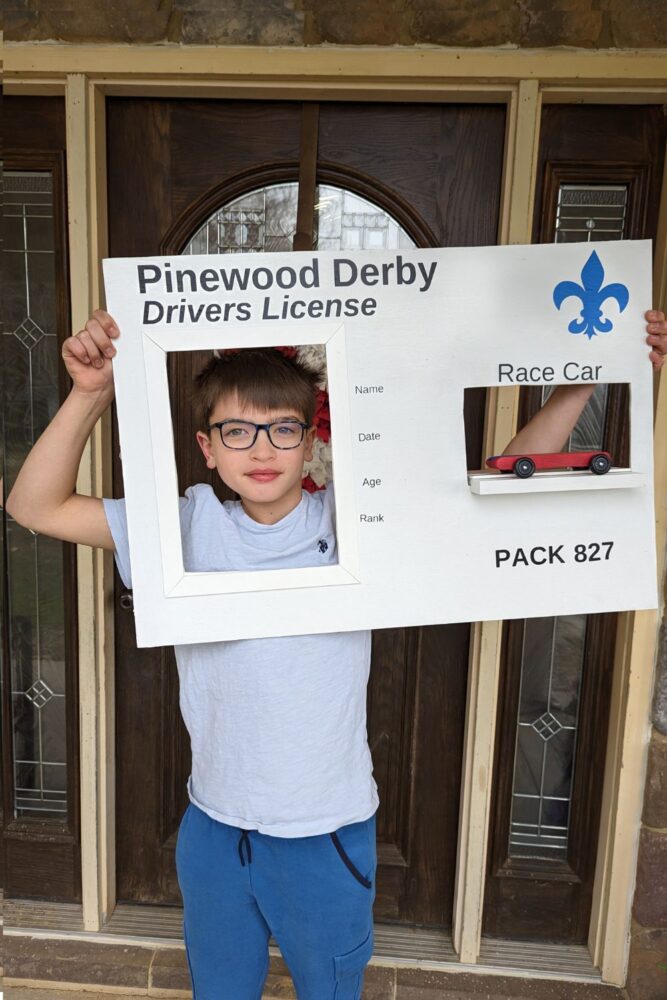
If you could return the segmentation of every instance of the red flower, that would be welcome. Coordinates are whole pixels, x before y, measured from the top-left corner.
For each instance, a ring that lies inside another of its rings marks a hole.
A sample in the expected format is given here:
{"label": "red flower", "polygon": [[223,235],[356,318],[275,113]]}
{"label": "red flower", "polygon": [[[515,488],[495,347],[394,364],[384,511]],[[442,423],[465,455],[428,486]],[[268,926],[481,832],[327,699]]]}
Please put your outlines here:
{"label": "red flower", "polygon": [[308,474],[302,481],[302,488],[311,494],[318,491],[322,490],[326,487],[324,485],[318,486],[312,479]]}
{"label": "red flower", "polygon": [[326,443],[330,442],[331,431],[329,401],[327,390],[319,390],[316,399],[316,406],[313,421],[316,431],[316,436]]}

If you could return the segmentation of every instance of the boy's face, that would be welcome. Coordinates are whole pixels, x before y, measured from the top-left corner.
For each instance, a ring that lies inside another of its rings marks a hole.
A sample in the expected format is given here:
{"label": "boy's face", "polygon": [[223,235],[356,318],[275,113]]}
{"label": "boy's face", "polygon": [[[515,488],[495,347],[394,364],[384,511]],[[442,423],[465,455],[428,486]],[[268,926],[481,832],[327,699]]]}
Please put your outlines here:
{"label": "boy's face", "polygon": [[[212,428],[210,434],[197,432],[196,437],[205,458],[207,467],[216,470],[227,486],[239,494],[247,514],[259,523],[274,524],[291,511],[301,500],[304,462],[312,458],[314,428],[308,428],[301,444],[293,449],[278,449],[272,445],[265,430],[260,430],[254,444],[249,449],[231,449],[223,445],[218,428]],[[296,410],[258,410],[251,407],[242,407],[235,394],[219,399],[210,416],[210,424],[229,419],[241,419],[260,424],[287,419],[304,420],[304,415]]]}

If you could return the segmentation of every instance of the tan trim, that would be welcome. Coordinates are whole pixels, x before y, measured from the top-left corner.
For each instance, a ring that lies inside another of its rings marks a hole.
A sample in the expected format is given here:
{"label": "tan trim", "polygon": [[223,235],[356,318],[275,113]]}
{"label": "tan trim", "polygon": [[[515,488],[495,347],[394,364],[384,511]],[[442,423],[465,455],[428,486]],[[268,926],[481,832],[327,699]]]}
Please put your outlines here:
{"label": "tan trim", "polygon": [[[539,148],[541,105],[541,95],[537,81],[521,81],[516,91],[512,94],[508,105],[499,240],[501,244],[531,243],[534,206],[536,165]],[[495,454],[506,446],[516,431],[519,397],[519,388],[492,388],[488,391],[484,437],[486,454]]]}
{"label": "tan trim", "polygon": [[[107,96],[137,97],[271,100],[352,101],[377,101],[421,103],[506,103],[510,98],[514,85],[488,84],[442,83],[435,87],[400,79],[390,85],[383,83],[373,87],[347,82],[332,84],[305,84],[299,81],[288,83],[277,81],[239,84],[232,81],[175,81],[171,79],[151,79],[141,82],[131,79],[103,79],[94,80],[96,87]],[[610,104],[667,104],[667,90],[636,88],[629,79],[623,88],[542,88],[543,103]],[[14,96],[56,96],[64,94],[64,86],[60,80],[22,79],[18,77],[4,84],[4,94]]]}
{"label": "tan trim", "polygon": [[336,81],[305,81],[297,79],[291,81],[275,78],[239,81],[235,79],[184,81],[168,78],[154,77],[143,84],[134,78],[106,77],[96,81],[108,96],[196,97],[263,100],[302,100],[326,102],[345,100],[408,102],[505,103],[511,86],[501,83],[470,83],[446,81],[431,83],[401,78],[394,82],[347,79]]}
{"label": "tan trim", "polygon": [[[620,986],[625,984],[629,951],[632,901],[634,893],[650,728],[650,719],[660,616],[656,610],[622,614],[620,618],[616,644],[615,665],[598,854],[594,888],[589,943],[593,961],[601,968],[603,981]],[[667,541],[667,377],[663,372],[656,382],[654,465],[658,591],[665,572],[665,548]],[[664,308],[667,301],[667,159],[663,179],[654,265],[654,306]]]}
{"label": "tan trim", "polygon": [[64,43],[9,43],[4,46],[6,82],[16,77],[49,76],[82,73],[95,77],[131,74],[137,80],[166,75],[197,80],[207,77],[213,80],[276,78],[282,81],[320,82],[331,86],[350,78],[382,86],[402,78],[416,81],[455,81],[475,83],[499,81],[540,80],[543,84],[558,83],[580,87],[591,83],[608,87],[632,81],[643,86],[665,87],[665,50],[516,49],[498,48],[383,47],[373,46],[289,47],[146,45],[75,45]]}
{"label": "tan trim", "polygon": [[590,87],[553,85],[542,87],[543,103],[555,103],[566,104],[571,103],[620,104],[664,104],[667,100],[667,84],[660,87],[651,87],[633,86],[630,91],[627,86],[628,80],[625,87]]}
{"label": "tan trim", "polygon": [[38,77],[32,78],[28,81],[17,77],[10,87],[8,87],[5,80],[3,84],[3,93],[8,96],[64,96],[66,89],[65,79],[57,77],[53,78],[44,78]]}
{"label": "tan trim", "polygon": [[[495,735],[503,626],[502,622],[475,623],[472,630],[467,707],[453,927],[454,944],[462,963],[477,964],[480,953],[492,787]],[[508,104],[499,243],[529,243],[531,239],[535,189],[535,167],[539,145],[541,101],[538,81],[521,81]],[[488,389],[484,437],[485,455],[502,451],[516,431],[519,396],[518,389]]]}
{"label": "tan trim", "polygon": [[453,942],[461,963],[473,965],[478,962],[480,954],[486,867],[486,858],[490,812],[500,656],[502,637],[502,621],[476,623],[472,626],[462,784],[453,927]]}
{"label": "tan trim", "polygon": [[[437,84],[398,78],[394,83],[351,80],[328,82],[264,78],[241,80],[221,78],[216,80],[179,79],[173,76],[154,76],[143,79],[123,75],[89,78],[106,96],[272,100],[303,100],[323,102],[340,100],[410,102],[505,103],[513,85],[509,84],[441,82]],[[37,78],[17,76],[4,83],[5,94],[23,96],[46,95],[60,92],[58,78]]]}
{"label": "tan trim", "polygon": [[[79,647],[82,890],[83,925],[86,930],[99,930],[109,905],[108,880],[100,876],[114,852],[112,814],[109,810],[108,787],[113,787],[113,752],[109,744],[114,734],[110,725],[107,668],[113,665],[113,622],[104,592],[105,565],[109,568],[109,556],[102,551],[80,546],[77,550]],[[97,302],[99,294],[98,259],[98,236],[105,222],[103,203],[106,195],[97,187],[95,175],[101,132],[95,121],[95,109],[99,111],[101,99],[96,96],[83,74],[72,74],[67,77],[66,98],[66,129],[71,315],[72,329],[81,329]],[[93,432],[82,459],[77,484],[78,492],[102,496],[105,447],[109,433],[101,420]]]}
{"label": "tan trim", "polygon": [[[83,923],[87,930],[96,930],[99,926],[96,916],[99,906],[97,886],[97,858],[99,827],[96,780],[97,754],[97,720],[95,606],[96,552],[91,548],[79,546],[77,552],[79,640],[79,701],[80,735],[82,891],[83,909],[89,918]],[[66,134],[71,315],[72,329],[80,329],[89,315],[89,290],[86,116],[87,88],[85,77],[79,73],[68,80],[66,99]],[[90,439],[84,452],[77,477],[77,492],[94,493],[95,473],[94,438]]]}
{"label": "tan trim", "polygon": [[[320,83],[274,79],[238,81],[223,79],[213,81],[154,77],[138,80],[134,77],[89,77],[105,96],[271,100],[352,101],[379,101],[422,103],[507,103],[516,85],[512,83],[447,82],[430,83],[399,78],[392,82],[361,83],[349,80]],[[667,88],[646,88],[635,85],[632,79],[628,79],[623,87],[587,86],[576,87],[546,86],[541,88],[543,103],[612,104],[663,104],[667,102]],[[7,95],[28,96],[51,96],[64,94],[64,82],[58,78],[17,77],[5,82],[4,90]]]}
{"label": "tan trim", "polygon": [[[504,209],[501,230],[502,241],[511,244],[523,244],[531,242],[534,206],[536,162],[538,157],[541,108],[541,95],[537,81],[521,80],[515,99],[516,103],[516,125],[512,135],[514,148],[508,149],[511,167],[505,166],[507,178],[505,186],[508,191],[509,205]],[[510,114],[514,106],[510,105]]]}
{"label": "tan trim", "polygon": [[[97,568],[97,643],[99,651],[98,706],[99,714],[98,769],[101,815],[99,852],[100,920],[105,921],[113,911],[116,901],[115,699],[114,592],[113,554],[99,550],[100,559]],[[91,275],[91,305],[96,308],[104,305],[102,261],[108,254],[106,117],[105,96],[89,82],[88,121],[90,197],[91,211],[90,247]],[[112,468],[112,420],[110,408],[100,420],[98,430],[99,457],[97,462],[99,495],[109,497],[113,495]]]}
{"label": "tan trim", "polygon": [[514,172],[514,167],[517,160],[517,140],[519,109],[519,87],[515,87],[509,94],[506,110],[506,122],[503,158],[503,174],[502,178],[499,229],[497,237],[499,243],[504,244],[508,243],[510,222],[510,211],[513,197],[516,193],[516,186]]}

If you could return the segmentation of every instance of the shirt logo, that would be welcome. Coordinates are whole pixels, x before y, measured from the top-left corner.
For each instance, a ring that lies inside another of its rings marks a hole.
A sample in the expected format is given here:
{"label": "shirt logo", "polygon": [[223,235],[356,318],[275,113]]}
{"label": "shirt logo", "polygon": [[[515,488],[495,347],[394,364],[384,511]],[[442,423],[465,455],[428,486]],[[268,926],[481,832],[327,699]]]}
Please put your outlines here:
{"label": "shirt logo", "polygon": [[318,542],[318,548],[320,553],[325,554],[328,549],[328,542],[324,539],[320,539]]}

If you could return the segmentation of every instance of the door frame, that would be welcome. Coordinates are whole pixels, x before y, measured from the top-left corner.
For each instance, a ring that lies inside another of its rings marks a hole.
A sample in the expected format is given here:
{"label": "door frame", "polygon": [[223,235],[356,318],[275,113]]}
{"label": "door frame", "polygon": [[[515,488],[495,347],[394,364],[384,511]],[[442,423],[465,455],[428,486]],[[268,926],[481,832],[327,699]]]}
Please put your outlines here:
{"label": "door frame", "polygon": [[[498,102],[508,107],[499,243],[530,243],[542,103],[667,103],[663,50],[634,51],[372,48],[274,48],[203,46],[141,46],[8,43],[5,47],[5,93],[13,94],[65,95],[67,130],[71,305],[72,326],[78,329],[102,298],[100,259],[107,253],[105,102],[106,95],[358,101]],[[617,635],[610,725],[603,785],[603,799],[589,947],[604,982],[622,986],[626,980],[631,918],[660,615],[655,611],[621,613]],[[82,885],[84,930],[102,931],[115,906],[113,566],[110,553],[78,547]],[[469,680],[454,915],[454,942],[461,964],[474,965],[480,961],[481,927],[502,632],[502,622],[486,622],[473,626]],[[83,457],[77,489],[99,496],[109,495],[111,470],[110,423],[108,414],[96,427]],[[488,393],[485,443],[491,454],[511,436],[517,421],[518,390],[504,389]],[[655,482],[657,499],[667,492],[667,374],[655,381]],[[654,276],[655,305],[667,302],[667,162],[662,187]],[[658,583],[663,581],[667,511],[657,502]]]}

